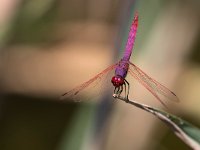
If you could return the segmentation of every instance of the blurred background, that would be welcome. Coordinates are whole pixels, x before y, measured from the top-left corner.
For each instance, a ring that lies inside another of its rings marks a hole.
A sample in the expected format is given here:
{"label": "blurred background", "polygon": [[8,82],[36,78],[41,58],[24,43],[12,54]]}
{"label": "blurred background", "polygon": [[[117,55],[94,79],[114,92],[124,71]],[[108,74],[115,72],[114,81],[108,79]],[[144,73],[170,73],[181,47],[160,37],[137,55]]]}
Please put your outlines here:
{"label": "blurred background", "polygon": [[[200,111],[199,107],[200,91],[200,41],[200,2],[195,0],[175,0],[171,1],[163,0],[104,0],[100,1],[96,0],[30,0],[0,0],[0,90],[0,150],[114,150],[166,150],[177,149],[186,150],[190,148],[180,140],[161,122],[153,116],[139,109],[112,98],[112,89],[101,93],[101,100],[93,100],[89,102],[76,103],[72,101],[59,101],[60,95],[91,78],[104,69],[119,60],[123,53],[126,42],[130,24],[136,10],[139,14],[139,26],[135,45],[131,61],[151,76],[168,87],[178,95],[181,103],[173,103],[166,101],[171,113],[175,114],[200,127]],[[130,98],[161,109],[165,109],[151,94],[136,82],[133,78],[128,76],[128,80],[131,86]],[[110,81],[110,78],[105,81]]]}

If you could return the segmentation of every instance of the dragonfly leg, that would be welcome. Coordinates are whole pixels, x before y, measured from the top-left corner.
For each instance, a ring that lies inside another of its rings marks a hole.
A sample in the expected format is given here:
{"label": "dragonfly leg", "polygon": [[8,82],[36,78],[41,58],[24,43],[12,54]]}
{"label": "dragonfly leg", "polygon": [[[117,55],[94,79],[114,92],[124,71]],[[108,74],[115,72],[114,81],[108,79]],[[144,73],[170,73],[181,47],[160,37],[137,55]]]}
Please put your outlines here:
{"label": "dragonfly leg", "polygon": [[123,86],[124,85],[120,86],[119,94],[120,96],[123,90]]}
{"label": "dragonfly leg", "polygon": [[123,84],[125,88],[125,93],[124,91],[125,94],[124,95],[126,98],[127,92],[127,88],[125,83]]}
{"label": "dragonfly leg", "polygon": [[116,91],[117,87],[115,87],[114,92],[115,95],[116,93]]}
{"label": "dragonfly leg", "polygon": [[[129,99],[129,97],[128,99],[130,87],[129,82],[125,79],[124,78],[125,84],[124,82],[125,90],[125,96],[128,103]],[[126,87],[126,85],[127,85],[127,86]],[[127,91],[127,92],[126,93],[126,91]]]}
{"label": "dragonfly leg", "polygon": [[114,92],[114,94],[120,95],[121,91],[120,87],[115,87]]}

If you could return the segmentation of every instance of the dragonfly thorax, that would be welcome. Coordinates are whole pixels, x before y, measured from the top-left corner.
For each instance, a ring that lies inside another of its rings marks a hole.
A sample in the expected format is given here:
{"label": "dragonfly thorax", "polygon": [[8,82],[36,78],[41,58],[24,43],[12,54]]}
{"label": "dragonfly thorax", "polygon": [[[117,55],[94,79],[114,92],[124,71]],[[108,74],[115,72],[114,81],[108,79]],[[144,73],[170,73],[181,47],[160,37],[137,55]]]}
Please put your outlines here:
{"label": "dragonfly thorax", "polygon": [[113,76],[111,81],[115,87],[118,87],[123,85],[124,83],[124,78],[121,77],[121,76],[115,75],[117,76]]}

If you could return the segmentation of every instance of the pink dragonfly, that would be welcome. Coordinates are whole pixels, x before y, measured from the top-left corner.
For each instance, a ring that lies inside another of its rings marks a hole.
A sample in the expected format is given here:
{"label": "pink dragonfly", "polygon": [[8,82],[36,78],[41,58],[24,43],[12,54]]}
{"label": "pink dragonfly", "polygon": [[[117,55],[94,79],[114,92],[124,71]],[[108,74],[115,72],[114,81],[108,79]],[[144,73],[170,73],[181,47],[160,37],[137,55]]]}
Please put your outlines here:
{"label": "pink dragonfly", "polygon": [[145,73],[139,68],[135,65],[129,61],[132,51],[136,37],[136,35],[138,24],[138,14],[136,13],[133,20],[131,27],[129,32],[128,39],[123,57],[119,62],[115,64],[110,66],[98,74],[96,76],[85,82],[79,86],[65,93],[61,96],[61,99],[65,99],[71,97],[77,96],[82,91],[91,86],[91,84],[98,84],[97,81],[98,83],[104,76],[110,72],[115,69],[115,75],[112,77],[111,81],[114,87],[114,92],[113,96],[121,96],[122,92],[124,92],[126,100],[129,101],[128,97],[129,93],[130,86],[127,80],[125,79],[128,72],[132,76],[148,90],[152,95],[156,97],[156,99],[160,101],[164,106],[166,106],[164,102],[161,99],[158,94],[160,94],[174,101],[179,101],[177,97],[174,93],[164,86],[155,80],[153,79]]}

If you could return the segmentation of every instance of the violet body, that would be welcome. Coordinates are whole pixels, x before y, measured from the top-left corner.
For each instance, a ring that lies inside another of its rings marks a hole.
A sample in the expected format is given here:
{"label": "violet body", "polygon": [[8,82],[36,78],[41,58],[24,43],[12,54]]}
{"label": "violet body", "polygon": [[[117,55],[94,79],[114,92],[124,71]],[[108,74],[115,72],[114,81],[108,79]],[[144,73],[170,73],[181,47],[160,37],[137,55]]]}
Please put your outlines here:
{"label": "violet body", "polygon": [[138,14],[136,13],[133,20],[129,33],[128,38],[126,45],[125,51],[123,57],[116,68],[115,72],[115,76],[119,76],[123,78],[125,78],[127,74],[129,66],[129,63],[128,62],[132,53],[132,51],[134,44],[136,36],[137,29],[138,25]]}

